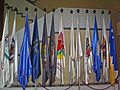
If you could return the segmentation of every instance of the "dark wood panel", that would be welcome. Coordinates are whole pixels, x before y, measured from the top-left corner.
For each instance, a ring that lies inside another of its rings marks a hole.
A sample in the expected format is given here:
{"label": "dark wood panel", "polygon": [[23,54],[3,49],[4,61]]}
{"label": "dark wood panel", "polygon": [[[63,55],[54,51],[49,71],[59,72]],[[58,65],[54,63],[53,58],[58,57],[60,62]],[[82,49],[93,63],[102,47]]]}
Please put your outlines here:
{"label": "dark wood panel", "polygon": [[117,44],[118,46],[117,54],[118,58],[117,56],[118,65],[119,75],[120,77],[120,36],[118,36]]}
{"label": "dark wood panel", "polygon": [[4,22],[4,0],[0,0],[0,41],[2,39],[2,35]]}

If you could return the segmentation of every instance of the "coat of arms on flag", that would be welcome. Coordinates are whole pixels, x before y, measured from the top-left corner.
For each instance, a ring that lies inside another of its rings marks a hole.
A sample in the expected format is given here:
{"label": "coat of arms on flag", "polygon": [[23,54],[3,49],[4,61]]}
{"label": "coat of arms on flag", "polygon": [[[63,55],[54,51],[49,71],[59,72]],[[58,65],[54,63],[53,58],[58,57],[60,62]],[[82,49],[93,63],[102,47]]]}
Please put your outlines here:
{"label": "coat of arms on flag", "polygon": [[57,55],[58,59],[63,60],[65,57],[65,53],[64,50],[65,52],[64,46],[63,42],[64,44],[63,38],[63,34],[64,33],[60,32],[58,43]]}
{"label": "coat of arms on flag", "polygon": [[90,46],[89,42],[89,38],[87,36],[86,41],[86,57],[89,57],[90,55],[90,53],[92,49]]}
{"label": "coat of arms on flag", "polygon": [[101,48],[103,51],[103,59],[106,59],[106,42],[104,36],[103,38],[103,42],[101,46]]}
{"label": "coat of arms on flag", "polygon": [[15,56],[14,58],[15,51],[14,53],[15,49],[15,42],[14,38],[12,38],[12,42],[10,46],[10,63],[13,63],[14,61]]}

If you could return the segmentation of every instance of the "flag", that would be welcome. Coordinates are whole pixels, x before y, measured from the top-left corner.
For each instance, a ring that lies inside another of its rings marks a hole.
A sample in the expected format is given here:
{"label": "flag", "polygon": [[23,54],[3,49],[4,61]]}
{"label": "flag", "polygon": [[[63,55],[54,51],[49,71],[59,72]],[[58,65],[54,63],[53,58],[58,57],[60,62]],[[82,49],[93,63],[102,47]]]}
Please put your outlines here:
{"label": "flag", "polygon": [[69,68],[70,78],[70,82],[71,84],[74,80],[75,76],[75,47],[74,43],[75,45],[74,40],[74,32],[73,19],[73,13],[72,15],[72,21],[71,30],[70,39],[69,52]]}
{"label": "flag", "polygon": [[96,74],[96,81],[99,81],[101,78],[101,68],[102,68],[100,54],[100,48],[99,39],[97,27],[96,15],[95,17],[95,23],[94,27],[93,40],[92,44],[93,50],[93,58],[94,62],[93,67],[94,71]]}
{"label": "flag", "polygon": [[88,80],[90,79],[90,75],[92,71],[93,62],[92,59],[92,51],[91,40],[90,29],[89,22],[88,13],[87,16],[87,21],[86,26],[85,39],[85,46],[84,50],[85,48],[84,55],[84,69],[85,79],[85,83],[88,84]]}
{"label": "flag", "polygon": [[44,14],[44,24],[43,31],[42,44],[41,54],[43,67],[43,74],[42,81],[42,85],[45,86],[47,81],[49,77],[49,58],[48,45],[48,40],[47,31],[46,18],[46,11]]}
{"label": "flag", "polygon": [[[109,53],[110,57],[109,56],[110,60],[110,81],[112,85],[115,81],[115,80],[118,76],[118,69],[117,58],[116,53],[115,42],[115,38],[113,29],[112,24],[112,19],[110,22],[110,30],[109,41],[110,55]],[[113,87],[115,85],[114,83]]]}
{"label": "flag", "polygon": [[8,31],[9,17],[9,8],[8,11],[6,14],[4,25],[3,34],[2,36],[1,49],[0,64],[0,80],[1,78],[0,83],[0,88],[3,88],[4,87],[7,82],[8,84],[9,77],[10,79],[9,68],[9,44]]}
{"label": "flag", "polygon": [[59,29],[58,43],[57,50],[57,64],[56,73],[56,77],[60,79],[61,80],[61,84],[64,84],[63,73],[63,68],[65,68],[65,57],[66,53],[65,46],[65,40],[64,33],[63,29],[64,31],[63,26],[63,18],[61,14],[60,24]]}
{"label": "flag", "polygon": [[80,76],[80,63],[81,65],[80,60],[83,55],[82,49],[81,40],[79,29],[79,24],[80,26],[78,19],[78,15],[77,17],[77,25],[76,38],[76,54],[75,52],[76,56],[75,54],[76,58],[75,56],[76,61],[77,71],[77,80]]}
{"label": "flag", "polygon": [[15,34],[16,32],[16,12],[15,10],[15,15],[14,19],[13,28],[12,34],[10,38],[10,50],[9,48],[10,55],[9,53],[10,57],[9,61],[10,65],[10,70],[9,68],[10,72],[9,70],[10,74],[10,78],[7,86],[11,86],[13,82],[17,80],[18,70],[18,53],[17,48],[18,50],[17,45],[17,38]]}
{"label": "flag", "polygon": [[31,43],[30,38],[29,26],[28,15],[26,11],[26,23],[25,28],[23,41],[20,53],[19,68],[18,81],[22,86],[24,90],[25,90],[25,88],[28,82],[28,77],[29,79],[30,75],[32,75],[32,66],[31,62],[30,51],[29,51]]}
{"label": "flag", "polygon": [[50,86],[53,85],[54,81],[55,82],[56,68],[56,63],[57,59],[56,54],[56,47],[55,38],[55,34],[54,21],[54,11],[52,15],[51,29],[50,36],[49,49],[49,59],[50,63],[49,61],[50,65],[49,68],[50,66]]}
{"label": "flag", "polygon": [[102,16],[103,22],[103,27],[102,32],[101,45],[101,58],[102,64],[103,74],[103,78],[106,83],[108,80],[108,74],[109,64],[108,51],[108,43],[106,33],[106,28],[105,24],[104,15]]}
{"label": "flag", "polygon": [[32,82],[35,83],[35,79],[38,79],[41,74],[41,70],[40,61],[40,49],[39,36],[38,29],[37,16],[37,12],[35,13],[36,15],[34,24],[33,35],[32,43],[31,50],[31,55],[32,69]]}

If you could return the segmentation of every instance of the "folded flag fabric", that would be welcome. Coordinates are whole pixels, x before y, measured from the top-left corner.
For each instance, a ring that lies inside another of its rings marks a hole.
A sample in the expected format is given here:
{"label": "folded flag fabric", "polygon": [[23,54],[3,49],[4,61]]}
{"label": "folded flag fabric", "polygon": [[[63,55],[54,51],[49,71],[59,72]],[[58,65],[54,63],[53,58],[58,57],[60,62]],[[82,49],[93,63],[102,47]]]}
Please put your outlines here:
{"label": "folded flag fabric", "polygon": [[18,69],[18,49],[17,51],[18,48],[17,43],[16,30],[16,12],[15,10],[15,15],[14,19],[13,28],[12,34],[10,38],[10,51],[9,49],[10,53],[9,56],[10,54],[9,62],[10,60],[9,64],[10,62],[10,70],[9,68],[10,72],[9,70],[10,74],[10,78],[8,82],[8,85],[6,86],[10,86],[14,83],[13,82],[17,81]]}
{"label": "folded flag fabric", "polygon": [[55,81],[56,71],[56,65],[57,61],[56,50],[55,35],[54,21],[54,11],[52,15],[51,28],[50,36],[49,49],[49,54],[50,68],[50,81],[49,85],[52,86],[53,85]]}
{"label": "folded flag fabric", "polygon": [[9,8],[8,11],[6,14],[4,25],[3,34],[2,36],[1,47],[0,46],[1,50],[0,63],[0,80],[1,78],[0,83],[0,88],[3,88],[7,83],[8,85],[9,78],[10,80],[9,66],[9,39],[8,32],[9,18]]}
{"label": "folded flag fabric", "polygon": [[74,38],[74,32],[73,19],[73,13],[72,15],[72,19],[71,32],[70,37],[69,50],[69,68],[70,78],[70,82],[71,84],[74,80],[75,76],[75,47],[74,43],[75,45]]}
{"label": "folded flag fabric", "polygon": [[80,69],[81,62],[80,64],[81,60],[82,55],[83,56],[82,46],[81,42],[81,38],[79,28],[80,30],[79,24],[80,26],[78,19],[78,14],[77,16],[77,25],[76,38],[76,53],[75,54],[76,58],[75,56],[76,61],[76,65],[77,69],[76,67],[77,71],[77,78],[78,80],[80,76],[81,78],[80,74],[81,76],[81,70],[80,72],[81,67]]}
{"label": "folded flag fabric", "polygon": [[48,44],[48,38],[47,31],[46,18],[46,12],[44,12],[44,22],[43,31],[42,42],[41,53],[43,68],[43,72],[42,81],[42,85],[45,86],[50,74],[49,71],[49,57]]}
{"label": "folded flag fabric", "polygon": [[102,63],[103,75],[103,82],[107,82],[108,80],[108,74],[109,64],[108,51],[108,40],[106,34],[106,28],[105,24],[104,15],[102,16],[103,22],[103,27],[102,32],[101,45],[101,59]]}
{"label": "folded flag fabric", "polygon": [[60,79],[61,80],[61,84],[64,84],[63,74],[63,70],[65,67],[65,57],[66,53],[65,46],[65,39],[64,34],[63,23],[63,19],[61,14],[60,24],[59,29],[58,43],[57,50],[57,64],[56,73],[56,77]]}
{"label": "folded flag fabric", "polygon": [[28,80],[30,76],[31,74],[32,76],[32,67],[30,53],[30,49],[29,51],[31,44],[30,36],[29,27],[28,14],[26,11],[26,21],[24,35],[23,41],[20,53],[19,68],[18,81],[22,86],[24,90],[25,90],[25,88],[29,80]]}
{"label": "folded flag fabric", "polygon": [[88,84],[88,80],[90,79],[90,75],[92,71],[93,62],[92,57],[92,51],[91,38],[90,29],[89,22],[88,13],[87,16],[87,22],[86,26],[85,39],[85,45],[84,58],[84,69],[85,79],[85,83]]}
{"label": "folded flag fabric", "polygon": [[99,39],[97,27],[96,15],[95,17],[95,23],[94,27],[93,40],[92,44],[93,52],[93,58],[94,62],[93,67],[94,71],[96,74],[96,81],[99,81],[101,78],[101,69],[102,67],[100,55],[100,48]]}
{"label": "folded flag fabric", "polygon": [[36,14],[35,19],[33,32],[33,36],[31,50],[31,55],[32,69],[32,82],[35,83],[35,79],[38,79],[41,74],[41,68],[40,64],[41,66],[40,61],[40,49],[39,36],[38,29],[37,16],[37,12],[35,12],[35,16]]}
{"label": "folded flag fabric", "polygon": [[[110,65],[110,80],[111,84],[115,83],[116,78],[118,77],[118,68],[117,59],[116,52],[115,43],[115,39],[114,32],[112,24],[112,20],[110,20],[110,29],[109,42],[109,53],[110,57],[109,55]],[[115,86],[115,85],[116,84],[112,85]]]}

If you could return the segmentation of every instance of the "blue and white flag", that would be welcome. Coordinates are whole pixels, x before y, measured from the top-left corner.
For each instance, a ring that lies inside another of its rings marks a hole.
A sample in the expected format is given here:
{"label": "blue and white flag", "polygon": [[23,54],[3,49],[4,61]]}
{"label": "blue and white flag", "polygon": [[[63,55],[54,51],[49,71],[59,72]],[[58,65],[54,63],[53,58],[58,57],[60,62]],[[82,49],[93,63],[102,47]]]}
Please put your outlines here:
{"label": "blue and white flag", "polygon": [[[110,29],[109,42],[110,55],[109,60],[110,58],[110,80],[111,84],[116,83],[115,82],[115,80],[118,76],[118,68],[117,59],[116,52],[115,43],[115,39],[114,32],[112,24],[112,19],[110,22]],[[116,84],[112,85],[114,86]]]}

